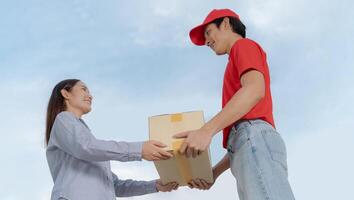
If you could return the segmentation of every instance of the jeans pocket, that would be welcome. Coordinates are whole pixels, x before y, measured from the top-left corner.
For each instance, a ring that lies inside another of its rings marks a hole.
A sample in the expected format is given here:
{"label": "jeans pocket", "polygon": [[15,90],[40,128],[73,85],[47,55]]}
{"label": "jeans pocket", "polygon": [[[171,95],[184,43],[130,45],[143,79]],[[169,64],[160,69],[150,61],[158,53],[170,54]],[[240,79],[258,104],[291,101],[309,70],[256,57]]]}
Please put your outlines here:
{"label": "jeans pocket", "polygon": [[268,132],[263,132],[262,137],[263,135],[264,140],[270,155],[273,161],[281,165],[281,166],[287,173],[288,168],[287,167],[287,157],[285,144],[279,133],[278,134],[275,130],[273,131]]}
{"label": "jeans pocket", "polygon": [[246,131],[240,131],[237,133],[234,132],[229,136],[227,148],[228,152],[232,154],[237,153],[237,152],[242,150],[248,141],[249,139]]}

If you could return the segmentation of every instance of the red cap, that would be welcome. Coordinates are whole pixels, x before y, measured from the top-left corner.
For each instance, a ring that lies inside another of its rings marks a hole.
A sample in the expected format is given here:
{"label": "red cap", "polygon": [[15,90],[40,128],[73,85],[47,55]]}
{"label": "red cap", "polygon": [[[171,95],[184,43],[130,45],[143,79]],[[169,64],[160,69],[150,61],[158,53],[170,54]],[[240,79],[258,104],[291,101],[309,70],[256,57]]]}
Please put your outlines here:
{"label": "red cap", "polygon": [[229,9],[214,9],[209,13],[201,25],[199,25],[192,29],[189,34],[190,36],[191,41],[196,45],[200,46],[205,45],[205,35],[204,37],[205,26],[209,24],[209,23],[218,18],[225,17],[234,17],[238,19],[240,19],[238,15],[236,13]]}

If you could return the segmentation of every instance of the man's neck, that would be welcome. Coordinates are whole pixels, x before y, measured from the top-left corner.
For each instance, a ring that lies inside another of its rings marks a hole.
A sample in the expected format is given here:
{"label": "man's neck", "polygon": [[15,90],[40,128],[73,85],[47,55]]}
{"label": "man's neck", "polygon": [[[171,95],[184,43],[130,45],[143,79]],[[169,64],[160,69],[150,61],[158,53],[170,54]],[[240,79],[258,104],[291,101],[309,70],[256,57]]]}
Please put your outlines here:
{"label": "man's neck", "polygon": [[230,52],[232,48],[236,41],[237,41],[243,38],[244,37],[239,36],[241,35],[236,34],[232,34],[230,37],[229,41],[229,45],[227,50],[227,54],[230,55]]}

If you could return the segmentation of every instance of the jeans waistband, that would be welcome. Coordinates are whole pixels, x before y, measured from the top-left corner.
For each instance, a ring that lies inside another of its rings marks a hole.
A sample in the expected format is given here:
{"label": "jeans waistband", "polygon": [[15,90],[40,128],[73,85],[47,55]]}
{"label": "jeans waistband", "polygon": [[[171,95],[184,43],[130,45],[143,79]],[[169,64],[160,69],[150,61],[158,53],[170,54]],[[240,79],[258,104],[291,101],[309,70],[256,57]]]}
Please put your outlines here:
{"label": "jeans waistband", "polygon": [[264,120],[260,119],[256,119],[252,120],[241,120],[235,123],[230,132],[228,139],[228,145],[227,150],[232,153],[233,153],[233,147],[229,144],[232,143],[232,144],[236,141],[241,144],[236,145],[238,146],[242,146],[242,143],[246,142],[248,137],[253,137],[255,133],[265,131],[276,132],[274,128],[271,124]]}
{"label": "jeans waistband", "polygon": [[264,120],[260,119],[255,119],[253,120],[241,120],[235,123],[236,124],[232,127],[236,130],[234,131],[237,132],[237,130],[241,130],[242,129],[247,128],[253,125],[264,125],[264,128],[269,128],[274,129],[274,128],[271,124]]}

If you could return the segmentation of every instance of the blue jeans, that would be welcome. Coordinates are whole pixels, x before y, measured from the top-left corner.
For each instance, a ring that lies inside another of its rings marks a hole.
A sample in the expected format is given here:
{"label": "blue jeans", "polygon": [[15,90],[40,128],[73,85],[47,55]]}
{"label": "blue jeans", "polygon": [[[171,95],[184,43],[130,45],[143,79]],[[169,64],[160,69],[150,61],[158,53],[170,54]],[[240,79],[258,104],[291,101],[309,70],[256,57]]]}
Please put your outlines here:
{"label": "blue jeans", "polygon": [[295,199],[288,181],[288,177],[285,145],[279,133],[268,123],[262,120],[256,119],[258,120],[248,120],[240,122],[233,127],[228,138],[228,154],[230,158],[230,165],[231,171],[237,182],[237,189],[240,200],[291,200]]}

